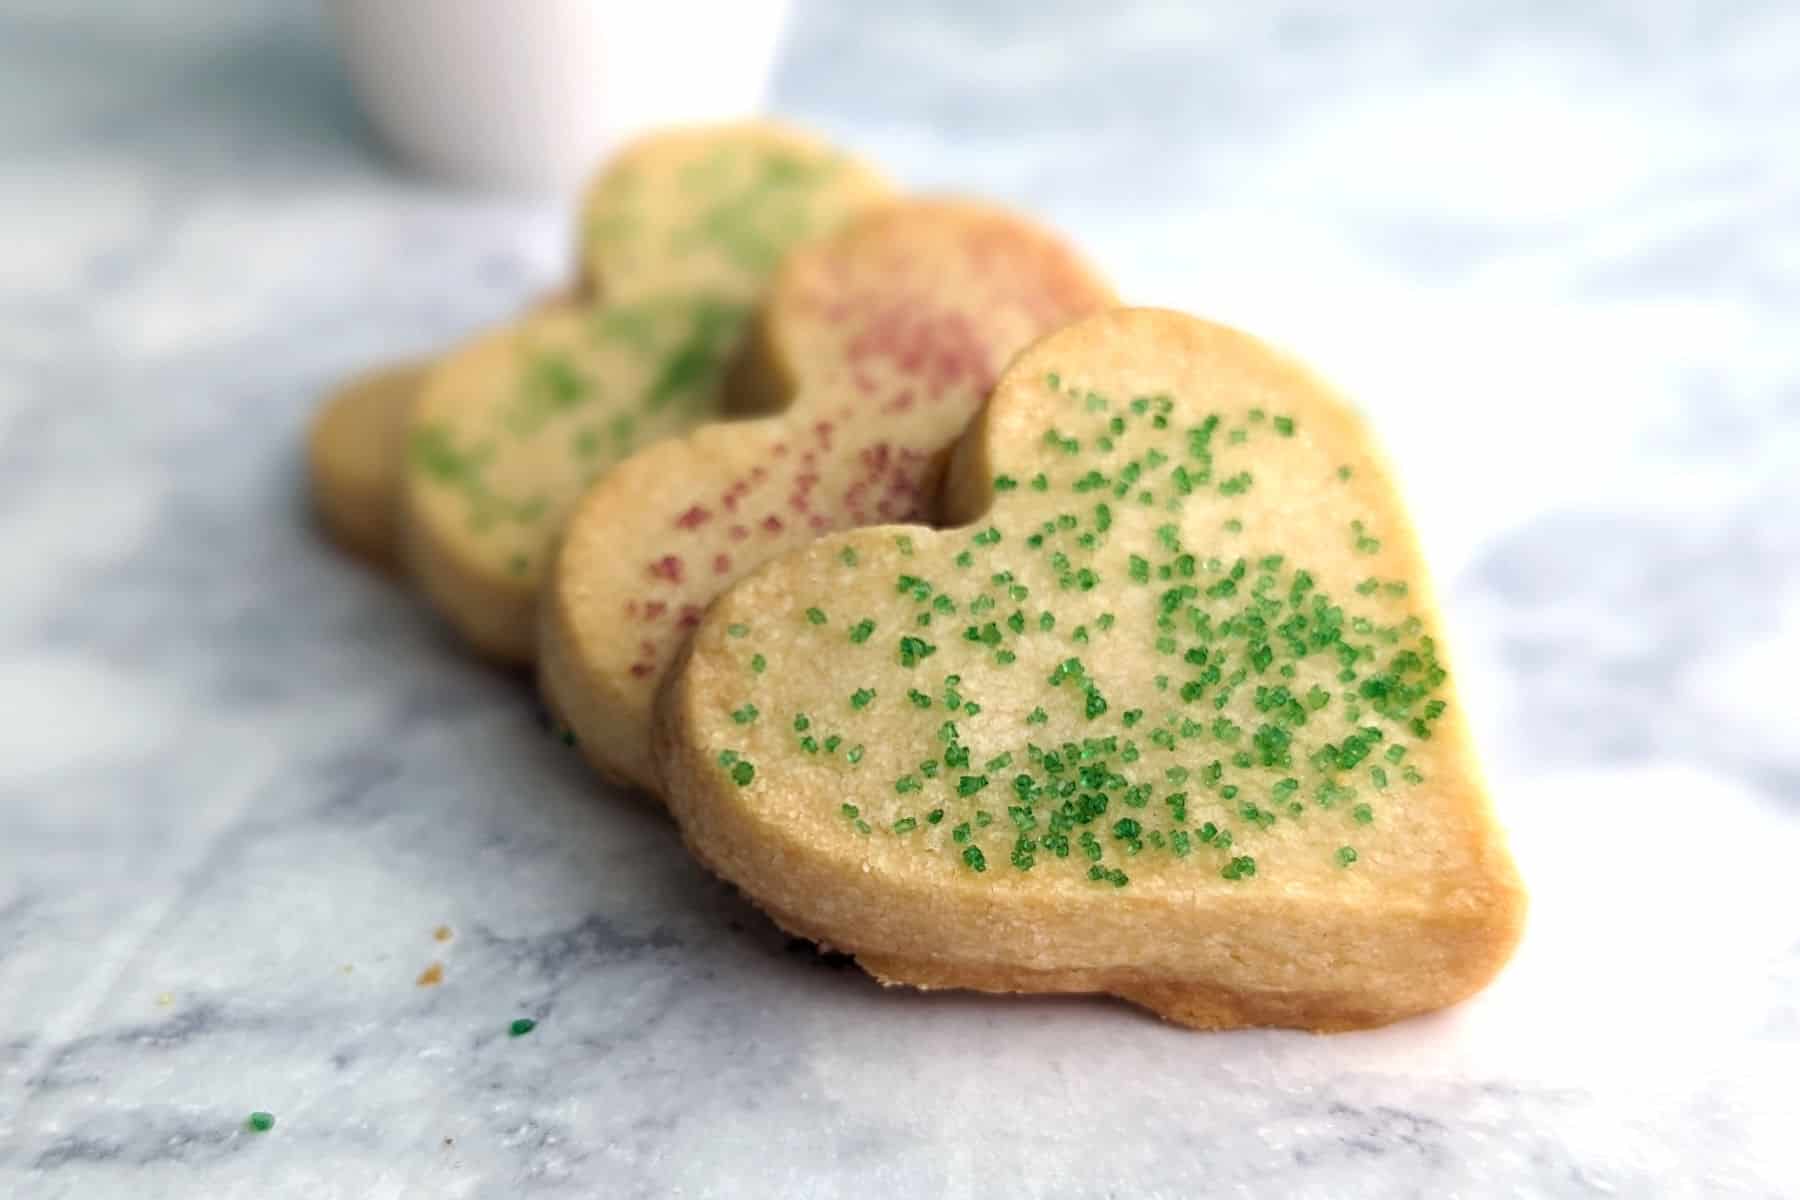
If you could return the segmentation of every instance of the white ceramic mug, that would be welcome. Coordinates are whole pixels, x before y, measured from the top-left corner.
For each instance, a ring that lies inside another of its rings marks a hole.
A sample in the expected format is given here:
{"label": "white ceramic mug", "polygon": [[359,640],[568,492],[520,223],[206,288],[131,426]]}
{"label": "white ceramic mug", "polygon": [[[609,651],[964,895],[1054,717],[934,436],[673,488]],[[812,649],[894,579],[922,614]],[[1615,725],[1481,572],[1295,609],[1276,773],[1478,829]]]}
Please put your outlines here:
{"label": "white ceramic mug", "polygon": [[788,10],[788,0],[357,0],[332,0],[338,31],[351,80],[377,129],[405,159],[432,172],[489,188],[566,192],[580,184],[619,141],[654,125],[742,117],[760,105]]}

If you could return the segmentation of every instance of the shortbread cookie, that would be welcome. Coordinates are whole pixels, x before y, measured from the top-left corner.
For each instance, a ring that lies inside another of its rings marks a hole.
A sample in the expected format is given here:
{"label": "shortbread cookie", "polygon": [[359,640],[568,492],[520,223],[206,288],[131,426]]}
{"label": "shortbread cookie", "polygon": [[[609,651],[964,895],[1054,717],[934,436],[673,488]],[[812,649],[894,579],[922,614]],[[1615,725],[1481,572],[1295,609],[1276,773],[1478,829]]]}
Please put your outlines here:
{"label": "shortbread cookie", "polygon": [[330,397],[315,418],[309,435],[307,464],[315,507],[328,532],[344,547],[381,565],[391,565],[408,405],[417,393],[430,364],[418,360],[377,368],[353,378]]}
{"label": "shortbread cookie", "polygon": [[740,348],[749,313],[784,249],[837,228],[847,217],[888,197],[888,186],[874,173],[821,143],[779,126],[757,124],[657,135],[626,152],[598,185],[588,208],[586,263],[605,301],[585,310],[557,310],[474,338],[433,371],[410,414],[402,523],[406,562],[432,601],[473,646],[503,661],[527,662],[534,646],[534,599],[564,516],[589,482],[644,446],[719,416],[726,408],[725,370]]}
{"label": "shortbread cookie", "polygon": [[884,982],[1009,992],[1109,992],[1195,1028],[1277,1025],[1324,1031],[1373,1026],[1454,1003],[1486,984],[1514,950],[1526,899],[1490,805],[1450,677],[1440,623],[1413,531],[1387,467],[1360,417],[1302,367],[1243,334],[1170,311],[1118,309],[1040,340],[1010,366],[948,468],[945,508],[959,528],[877,527],[830,537],[778,559],[723,595],[703,620],[661,700],[656,741],[667,799],[693,851],[791,930],[849,952]]}
{"label": "shortbread cookie", "polygon": [[654,692],[675,652],[713,596],[766,560],[833,529],[925,517],[944,453],[985,398],[1004,363],[1035,337],[1112,302],[1111,292],[1062,240],[1015,214],[966,201],[906,202],[863,217],[835,238],[795,253],[780,272],[762,316],[745,375],[766,390],[745,402],[781,411],[772,417],[711,425],[643,452],[591,489],[571,517],[543,606],[539,672],[549,704],[573,730],[590,760],[608,776],[653,789],[649,728]]}

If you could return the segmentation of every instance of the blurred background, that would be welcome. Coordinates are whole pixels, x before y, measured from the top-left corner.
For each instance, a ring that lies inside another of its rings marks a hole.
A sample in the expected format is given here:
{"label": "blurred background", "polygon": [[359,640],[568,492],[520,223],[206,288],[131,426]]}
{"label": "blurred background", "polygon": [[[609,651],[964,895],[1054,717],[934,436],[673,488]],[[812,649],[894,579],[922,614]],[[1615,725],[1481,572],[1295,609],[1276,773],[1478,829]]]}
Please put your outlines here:
{"label": "blurred background", "polygon": [[[970,3],[742,5],[728,31],[702,6],[544,5],[616,34],[641,81],[566,136],[609,138],[617,110],[754,104],[825,131],[916,189],[978,193],[1040,214],[1079,241],[1133,302],[1170,304],[1239,325],[1300,353],[1363,405],[1396,459],[1448,607],[1463,687],[1535,904],[1526,947],[1496,987],[1457,1013],[1358,1038],[1183,1037],[1099,1004],[899,999],[799,959],[688,865],[662,823],[605,795],[534,728],[527,691],[456,655],[404,594],[324,548],[302,503],[297,450],[316,401],[350,370],[439,346],[512,313],[570,269],[572,193],[555,168],[397,160],[358,100],[381,70],[340,54],[335,8],[285,2],[0,0],[0,716],[0,1194],[384,1194],[583,1194],[603,1170],[701,1194],[828,1194],[860,1177],[900,1194],[973,1194],[991,1166],[1028,1195],[1269,1187],[1286,1194],[1795,1194],[1800,1183],[1786,1100],[1800,1071],[1800,388],[1800,8],[1788,3]],[[511,1051],[473,1033],[496,1014],[479,996],[409,986],[425,950],[402,939],[447,919],[471,933],[453,967],[508,1003],[559,1015],[572,1041]],[[277,1108],[285,1124],[252,1147],[237,1130],[250,1107]],[[1012,1140],[1017,1130],[1075,1126],[1087,1137]],[[1098,1055],[1113,1091],[1079,1083]],[[658,90],[688,71],[706,95]]]}

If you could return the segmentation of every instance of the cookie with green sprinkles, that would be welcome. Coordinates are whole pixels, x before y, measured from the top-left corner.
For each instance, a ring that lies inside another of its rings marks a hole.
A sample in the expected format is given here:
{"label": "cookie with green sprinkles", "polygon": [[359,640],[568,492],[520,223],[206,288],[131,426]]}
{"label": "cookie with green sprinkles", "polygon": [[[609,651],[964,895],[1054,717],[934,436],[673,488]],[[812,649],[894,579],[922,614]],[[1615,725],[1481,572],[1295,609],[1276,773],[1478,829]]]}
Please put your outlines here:
{"label": "cookie with green sprinkles", "polygon": [[791,931],[844,949],[886,983],[1010,992],[1108,992],[1198,1029],[1272,1025],[1327,1031],[1374,1026],[1455,1003],[1487,984],[1514,951],[1526,900],[1476,761],[1417,541],[1386,464],[1359,415],[1300,365],[1246,335],[1177,312],[1115,309],[1037,341],[1014,361],[955,453],[945,480],[945,529],[890,525],[841,533],[780,557],[721,595],[702,621],[658,702],[655,738],[665,796],[692,850]]}
{"label": "cookie with green sprinkles", "polygon": [[405,564],[432,603],[476,649],[502,661],[528,662],[533,652],[536,596],[567,512],[588,484],[640,449],[719,416],[732,405],[726,372],[745,342],[749,315],[786,250],[831,232],[852,215],[888,199],[891,189],[876,173],[819,140],[779,125],[761,122],[673,131],[646,137],[615,159],[592,190],[584,210],[583,259],[594,301],[538,313],[469,340],[436,365],[407,411],[399,536]]}
{"label": "cookie with green sprinkles", "polygon": [[[592,488],[573,514],[547,587],[540,637],[540,677],[549,705],[576,731],[583,750],[603,773],[648,789],[655,787],[649,732],[655,690],[686,636],[714,596],[764,562],[835,529],[928,517],[945,454],[988,394],[1009,357],[1038,336],[1113,302],[1111,291],[1064,240],[1013,212],[969,201],[936,199],[902,202],[855,220],[838,236],[796,252],[780,271],[759,321],[743,375],[768,389],[753,404],[770,416],[709,425],[644,451]],[[864,650],[893,642],[895,627],[822,596],[797,617],[824,638]],[[853,550],[835,571],[855,571]]]}

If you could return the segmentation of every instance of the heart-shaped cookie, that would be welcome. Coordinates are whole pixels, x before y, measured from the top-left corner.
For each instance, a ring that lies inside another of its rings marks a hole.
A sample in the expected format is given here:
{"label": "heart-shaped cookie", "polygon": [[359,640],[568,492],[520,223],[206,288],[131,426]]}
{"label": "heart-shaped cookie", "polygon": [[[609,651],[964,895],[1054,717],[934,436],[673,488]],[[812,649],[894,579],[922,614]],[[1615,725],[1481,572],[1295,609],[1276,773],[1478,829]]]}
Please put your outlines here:
{"label": "heart-shaped cookie", "polygon": [[1483,986],[1509,957],[1521,930],[1525,897],[1478,771],[1416,539],[1386,466],[1361,418],[1303,368],[1246,335],[1175,312],[1116,309],[1036,342],[1009,367],[948,468],[945,530],[894,526],[845,532],[784,556],[722,595],[701,623],[661,699],[656,744],[667,800],[694,852],[789,929],[848,951],[884,982],[1003,991],[1110,992],[1196,1028],[1273,1025],[1329,1030],[1371,1026],[1453,1003]]}
{"label": "heart-shaped cookie", "polygon": [[561,513],[588,480],[639,446],[721,411],[723,365],[740,346],[746,315],[787,247],[831,231],[848,216],[889,196],[885,181],[827,145],[784,126],[762,122],[674,131],[645,137],[618,156],[590,189],[582,205],[582,278],[575,289],[538,306],[519,321],[473,340],[426,371],[394,370],[354,381],[328,403],[315,426],[310,463],[315,497],[329,529],[357,550],[383,558],[396,525],[405,532],[408,560],[437,604],[476,645],[505,660],[530,657],[532,597]]}
{"label": "heart-shaped cookie", "polygon": [[779,412],[761,419],[711,425],[638,454],[589,491],[571,516],[545,598],[539,662],[546,698],[602,773],[649,789],[655,786],[649,732],[654,693],[679,646],[714,596],[761,563],[826,532],[858,525],[924,518],[945,453],[985,398],[1004,363],[1035,337],[1113,302],[1110,290],[1062,240],[1012,212],[964,201],[922,200],[897,204],[860,218],[836,237],[796,252],[777,275],[744,374],[766,390],[745,389],[745,403]]}

